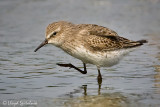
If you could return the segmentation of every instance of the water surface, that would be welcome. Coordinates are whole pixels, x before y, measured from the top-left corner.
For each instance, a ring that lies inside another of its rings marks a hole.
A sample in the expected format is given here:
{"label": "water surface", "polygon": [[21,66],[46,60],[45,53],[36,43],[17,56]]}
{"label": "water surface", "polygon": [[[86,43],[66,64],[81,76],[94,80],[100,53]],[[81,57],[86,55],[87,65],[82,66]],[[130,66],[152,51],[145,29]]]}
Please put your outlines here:
{"label": "water surface", "polygon": [[[105,107],[109,106],[116,107],[159,107],[160,105],[160,47],[159,40],[160,42],[160,7],[159,9],[160,1],[158,0],[127,0],[129,1],[121,0],[122,1],[116,0],[86,0],[82,2],[81,0],[74,1],[74,0],[63,1],[53,0],[29,0],[31,1],[23,0],[1,0],[0,3],[0,61],[0,106],[11,106],[19,101],[32,101],[32,106],[42,107],[72,106],[73,107],[79,106],[88,107]],[[65,68],[57,66],[56,63],[67,63],[69,62],[76,65],[76,66],[83,67],[82,62],[68,55],[61,50],[53,46],[49,45],[45,46],[37,52],[33,52],[36,47],[44,40],[45,28],[50,22],[62,20],[70,21],[77,24],[82,23],[87,23],[96,24],[108,27],[115,30],[121,36],[134,40],[147,39],[149,42],[124,58],[119,64],[109,68],[102,68],[101,72],[103,76],[103,81],[100,86],[97,82],[97,68],[93,65],[87,65],[88,70],[88,74],[85,75],[81,74],[73,69]],[[31,106],[31,104],[29,104],[25,106]],[[20,103],[15,106],[20,106]],[[11,105],[9,101],[12,101]]]}

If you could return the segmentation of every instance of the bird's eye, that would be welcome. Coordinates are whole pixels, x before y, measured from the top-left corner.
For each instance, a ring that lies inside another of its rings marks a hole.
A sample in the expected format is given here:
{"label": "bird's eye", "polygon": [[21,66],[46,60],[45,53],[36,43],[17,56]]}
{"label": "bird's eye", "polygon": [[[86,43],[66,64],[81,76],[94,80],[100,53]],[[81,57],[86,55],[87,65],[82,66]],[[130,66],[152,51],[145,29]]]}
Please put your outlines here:
{"label": "bird's eye", "polygon": [[57,33],[58,32],[54,32],[50,35],[49,39],[50,38],[54,37]]}
{"label": "bird's eye", "polygon": [[53,35],[56,35],[57,33],[58,32],[54,32]]}

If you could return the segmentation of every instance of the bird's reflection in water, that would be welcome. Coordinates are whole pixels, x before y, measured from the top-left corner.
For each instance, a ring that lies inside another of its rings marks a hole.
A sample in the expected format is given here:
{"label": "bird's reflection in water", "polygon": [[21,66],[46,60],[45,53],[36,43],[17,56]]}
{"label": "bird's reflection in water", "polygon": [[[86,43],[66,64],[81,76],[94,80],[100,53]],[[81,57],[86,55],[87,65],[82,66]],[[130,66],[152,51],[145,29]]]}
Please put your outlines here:
{"label": "bird's reflection in water", "polygon": [[[79,88],[78,89],[74,89],[74,91],[64,95],[65,96],[61,96],[64,97],[58,100],[60,100],[63,102],[64,106],[75,107],[82,107],[80,106],[85,107],[126,107],[128,106],[128,102],[127,98],[120,93],[117,92],[113,93],[101,93],[101,87],[102,83],[98,84],[97,95],[93,95],[93,94],[89,92],[90,90],[89,88],[87,91],[87,85],[83,85]],[[79,95],[81,93],[83,95]],[[87,93],[88,90],[89,93]],[[78,96],[76,96],[77,94],[78,94]],[[64,102],[62,101],[63,100],[64,100]]]}
{"label": "bird's reflection in water", "polygon": [[[87,85],[83,85],[84,92],[84,96],[87,96]],[[101,89],[101,84],[98,84],[98,95],[101,95],[101,91],[100,93]]]}
{"label": "bird's reflection in water", "polygon": [[102,78],[97,78],[98,86],[98,95],[102,94],[100,93],[102,81]]}
{"label": "bird's reflection in water", "polygon": [[87,85],[83,85],[84,91],[84,96],[87,96]]}

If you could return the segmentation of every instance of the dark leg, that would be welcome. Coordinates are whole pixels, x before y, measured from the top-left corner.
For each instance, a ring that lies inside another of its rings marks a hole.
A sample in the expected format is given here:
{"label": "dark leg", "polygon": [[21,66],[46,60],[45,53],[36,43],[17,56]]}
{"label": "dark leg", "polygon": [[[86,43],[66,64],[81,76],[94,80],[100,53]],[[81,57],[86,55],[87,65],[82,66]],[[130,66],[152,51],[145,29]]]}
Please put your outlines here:
{"label": "dark leg", "polygon": [[99,67],[98,70],[98,76],[97,77],[98,83],[100,86],[102,82],[102,78]]}
{"label": "dark leg", "polygon": [[63,67],[68,67],[76,69],[78,71],[83,74],[87,74],[86,64],[84,63],[83,62],[84,70],[84,71],[78,68],[71,64],[56,64]]}

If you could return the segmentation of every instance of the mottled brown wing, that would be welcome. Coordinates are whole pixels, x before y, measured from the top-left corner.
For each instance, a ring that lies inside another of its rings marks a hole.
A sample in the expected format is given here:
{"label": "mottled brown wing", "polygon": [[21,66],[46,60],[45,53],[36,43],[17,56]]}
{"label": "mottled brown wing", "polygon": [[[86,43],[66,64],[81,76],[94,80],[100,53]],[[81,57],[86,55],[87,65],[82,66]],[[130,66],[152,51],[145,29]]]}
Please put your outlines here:
{"label": "mottled brown wing", "polygon": [[111,51],[120,49],[129,48],[135,47],[141,45],[139,42],[132,41],[125,38],[119,36],[105,35],[87,35],[85,41],[86,41],[86,45],[88,45],[88,46],[91,50],[98,51]]}
{"label": "mottled brown wing", "polygon": [[110,36],[108,35],[113,36],[118,36],[118,34],[114,31],[106,27],[95,25],[97,24],[80,24],[75,27],[77,27],[82,30],[85,31],[83,32],[87,34],[88,33],[90,35],[96,35],[99,36],[97,35]]}

